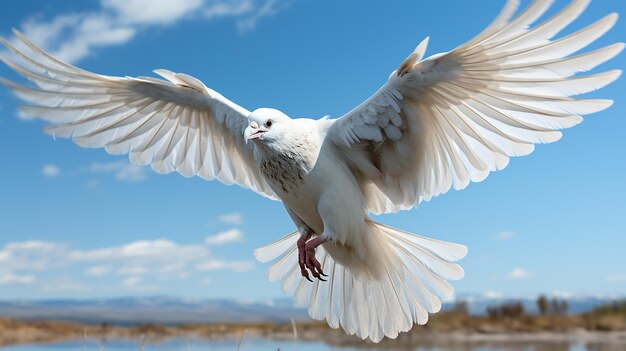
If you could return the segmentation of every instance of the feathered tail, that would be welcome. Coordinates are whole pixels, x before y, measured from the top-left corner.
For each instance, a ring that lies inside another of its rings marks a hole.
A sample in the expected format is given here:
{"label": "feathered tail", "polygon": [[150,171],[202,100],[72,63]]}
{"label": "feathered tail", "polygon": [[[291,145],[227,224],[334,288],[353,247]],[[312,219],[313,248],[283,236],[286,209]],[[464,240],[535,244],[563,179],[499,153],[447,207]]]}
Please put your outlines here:
{"label": "feathered tail", "polygon": [[410,330],[414,324],[426,324],[429,313],[437,313],[441,308],[441,299],[451,296],[454,289],[446,280],[457,280],[463,278],[464,272],[460,266],[452,262],[462,259],[467,253],[467,248],[462,245],[430,239],[374,222],[368,222],[371,234],[377,237],[378,243],[385,246],[392,257],[386,260],[380,276],[376,278],[368,275],[356,274],[333,258],[323,246],[318,247],[316,256],[329,277],[327,282],[316,281],[312,284],[300,276],[296,243],[299,235],[296,230],[276,242],[255,250],[255,257],[262,262],[277,260],[268,270],[269,281],[281,280],[283,292],[294,297],[298,305],[307,306],[311,317],[318,320],[326,320],[332,328],[342,327],[349,335],[355,334],[363,339],[368,338],[377,343],[384,337],[396,338],[399,333]]}

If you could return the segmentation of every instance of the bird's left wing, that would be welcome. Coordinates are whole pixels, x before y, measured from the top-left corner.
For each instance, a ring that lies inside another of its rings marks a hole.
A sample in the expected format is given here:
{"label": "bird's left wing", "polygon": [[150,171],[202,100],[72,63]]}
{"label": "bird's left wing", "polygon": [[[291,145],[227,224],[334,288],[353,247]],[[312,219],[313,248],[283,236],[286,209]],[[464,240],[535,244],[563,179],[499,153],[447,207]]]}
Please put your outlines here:
{"label": "bird's left wing", "polygon": [[206,179],[217,179],[226,184],[237,184],[270,198],[278,198],[262,176],[253,158],[251,146],[245,143],[243,133],[248,124],[248,111],[208,88],[200,81],[188,75],[162,70],[154,71],[168,81],[146,77],[111,77],[88,72],[61,61],[42,50],[16,31],[20,49],[3,39],[2,43],[13,53],[12,59],[0,56],[1,60],[11,68],[36,84],[38,88],[26,87],[4,79],[0,80],[30,105],[21,106],[22,112],[42,118],[53,124],[44,130],[55,136],[72,138],[79,145],[85,147],[105,147],[108,152],[114,154],[128,154],[132,163],[139,165],[151,165],[154,170],[160,173],[178,172],[187,177],[197,175]]}
{"label": "bird's left wing", "polygon": [[589,99],[583,100],[571,97],[598,89],[617,79],[621,72],[617,70],[585,76],[573,76],[591,69],[617,55],[625,45],[621,43],[574,55],[608,31],[615,23],[618,14],[612,14],[574,33],[557,39],[552,38],[582,13],[590,0],[575,0],[560,12],[542,23],[529,27],[550,7],[551,1],[536,0],[516,17],[517,1],[510,0],[498,18],[478,36],[453,51],[420,61],[426,49],[427,40],[423,41],[389,78],[387,83],[371,97],[331,125],[328,130],[328,137],[351,168],[360,184],[369,210],[376,213],[392,212],[413,207],[419,202],[448,191],[452,187],[462,189],[472,181],[482,181],[490,172],[506,167],[511,156],[527,155],[534,150],[534,144],[554,142],[561,137],[559,130],[580,123],[583,115],[604,110],[612,104],[610,100]]}

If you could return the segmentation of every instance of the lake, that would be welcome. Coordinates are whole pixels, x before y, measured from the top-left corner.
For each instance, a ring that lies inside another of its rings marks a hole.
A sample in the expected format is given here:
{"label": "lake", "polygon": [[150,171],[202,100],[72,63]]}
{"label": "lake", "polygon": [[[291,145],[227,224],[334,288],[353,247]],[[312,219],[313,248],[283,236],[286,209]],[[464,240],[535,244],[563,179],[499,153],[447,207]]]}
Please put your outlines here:
{"label": "lake", "polygon": [[[401,350],[410,351],[626,351],[626,344],[596,343],[587,344],[560,342],[525,342],[460,343],[448,345],[438,345],[418,346]],[[366,350],[371,351],[394,350],[374,347],[335,346],[320,342],[303,342],[263,339],[243,339],[239,348],[240,351],[329,351],[333,350],[342,351],[353,351]],[[150,351],[236,351],[240,340],[208,340],[192,339],[188,340],[174,339],[158,343],[146,343],[143,350]],[[0,347],[0,351],[83,351],[84,345],[82,341],[45,344],[35,344]],[[126,341],[109,341],[103,345],[96,342],[89,341],[86,347],[87,351],[118,351],[141,350],[141,343]]]}

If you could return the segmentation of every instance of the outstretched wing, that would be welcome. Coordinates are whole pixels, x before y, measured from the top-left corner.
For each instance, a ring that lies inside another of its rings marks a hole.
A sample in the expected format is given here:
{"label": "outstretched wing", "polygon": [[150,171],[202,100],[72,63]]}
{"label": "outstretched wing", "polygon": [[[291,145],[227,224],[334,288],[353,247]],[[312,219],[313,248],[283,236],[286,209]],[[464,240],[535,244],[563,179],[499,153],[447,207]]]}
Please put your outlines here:
{"label": "outstretched wing", "polygon": [[14,54],[12,59],[0,57],[5,64],[36,84],[37,88],[24,86],[2,79],[1,82],[10,88],[21,98],[31,105],[20,106],[24,113],[42,118],[52,123],[44,131],[55,136],[71,138],[79,145],[85,147],[103,147],[111,154],[128,154],[132,163],[139,165],[151,165],[154,170],[160,173],[178,172],[187,177],[197,175],[205,179],[217,179],[226,184],[238,184],[270,198],[278,199],[261,174],[253,159],[251,147],[244,142],[243,134],[248,122],[249,111],[235,104],[194,78],[185,74],[161,70],[154,71],[168,81],[148,77],[126,78],[104,76],[85,71],[61,61],[43,51],[19,33],[14,32],[26,50],[20,50],[2,38],[2,43]]}
{"label": "outstretched wing", "polygon": [[571,127],[582,121],[582,115],[604,110],[612,104],[611,100],[579,99],[571,97],[604,87],[620,76],[619,70],[584,76],[575,74],[590,70],[617,55],[625,47],[622,42],[596,50],[574,55],[607,32],[617,20],[617,14],[611,14],[581,30],[557,39],[552,38],[580,15],[588,5],[589,0],[575,0],[560,12],[542,23],[528,27],[549,9],[551,1],[536,0],[516,17],[517,1],[510,0],[498,18],[478,36],[452,51],[420,61],[426,49],[427,40],[423,41],[390,77],[387,83],[371,97],[335,122],[328,130],[328,136],[351,167],[361,185],[369,210],[376,213],[392,212],[413,207],[420,202],[446,192],[451,188],[463,189],[471,182],[483,181],[490,172],[504,168],[512,156],[526,155],[534,151],[534,144],[554,142],[561,137],[560,129]]}

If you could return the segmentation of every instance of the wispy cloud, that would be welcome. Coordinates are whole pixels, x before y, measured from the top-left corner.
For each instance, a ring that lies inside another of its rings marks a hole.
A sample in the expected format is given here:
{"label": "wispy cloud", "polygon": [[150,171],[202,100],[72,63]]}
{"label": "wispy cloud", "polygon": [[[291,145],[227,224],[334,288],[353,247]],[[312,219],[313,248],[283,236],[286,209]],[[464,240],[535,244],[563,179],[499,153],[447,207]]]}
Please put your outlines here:
{"label": "wispy cloud", "polygon": [[[53,164],[44,165],[41,170],[42,175],[51,178],[58,177],[63,175],[76,176],[88,174],[93,176],[102,175],[112,175],[115,180],[122,182],[140,182],[147,179],[149,171],[149,167],[136,166],[125,160],[108,162],[95,162],[64,173],[59,167]],[[99,179],[91,179],[86,184],[87,189],[97,188],[103,184]]]}
{"label": "wispy cloud", "polygon": [[239,31],[244,32],[254,29],[260,20],[273,15],[282,8],[278,5],[286,1],[270,0],[181,0],[177,1],[161,0],[101,0],[97,9],[92,11],[63,14],[50,18],[40,15],[28,19],[20,26],[20,30],[34,42],[63,60],[74,63],[90,55],[98,49],[109,46],[122,45],[132,40],[139,32],[175,24],[184,20],[191,19],[209,21],[221,18],[230,18],[234,20]]}
{"label": "wispy cloud", "polygon": [[87,269],[85,272],[86,275],[95,277],[102,276],[109,274],[113,271],[113,267],[109,265],[99,265],[97,266],[93,266]]}
{"label": "wispy cloud", "polygon": [[[254,262],[243,260],[228,260],[211,255],[208,244],[180,244],[166,239],[133,241],[123,245],[84,249],[73,249],[66,244],[43,241],[10,242],[0,248],[0,285],[35,283],[42,280],[38,287],[45,292],[88,292],[92,287],[83,280],[98,277],[104,277],[108,280],[117,281],[117,286],[111,287],[128,291],[157,291],[160,286],[159,282],[190,279],[195,275],[204,274],[209,271],[227,270],[237,272],[244,272],[254,268]],[[85,274],[73,274],[77,268]],[[226,241],[232,240],[232,234],[227,236]]]}
{"label": "wispy cloud", "polygon": [[279,11],[279,4],[282,3],[278,0],[267,0],[255,11],[250,11],[251,14],[246,18],[243,18],[237,21],[237,27],[241,32],[245,32],[253,30],[261,19],[272,16]]}
{"label": "wispy cloud", "polygon": [[150,284],[146,283],[143,276],[131,276],[123,280],[122,286],[132,291],[139,292],[137,291],[145,292],[158,291],[161,287],[157,284]]}
{"label": "wispy cloud", "polygon": [[609,282],[622,282],[626,281],[626,273],[621,273],[617,274],[610,275],[605,279]]}
{"label": "wispy cloud", "polygon": [[119,21],[115,14],[103,12],[63,14],[49,20],[43,19],[39,16],[28,19],[22,25],[20,29],[28,38],[62,60],[69,62],[76,62],[90,55],[96,48],[124,44],[135,36],[137,29],[132,26]]}
{"label": "wispy cloud", "polygon": [[532,277],[533,275],[532,273],[522,268],[518,268],[520,267],[514,269],[506,275],[506,278],[512,280],[519,280],[528,279]]}
{"label": "wispy cloud", "polygon": [[135,0],[104,0],[100,2],[104,9],[110,11],[115,14],[115,18],[121,23],[130,24],[153,25],[168,25],[176,22],[188,16],[198,10],[204,5],[202,0],[179,0],[175,1]]}
{"label": "wispy cloud", "polygon": [[500,299],[504,296],[502,292],[490,290],[483,292],[483,296],[488,299]]}
{"label": "wispy cloud", "polygon": [[12,242],[5,245],[5,250],[9,252],[52,252],[64,247],[65,246],[57,243],[37,240],[28,240],[30,241],[18,242]]}
{"label": "wispy cloud", "polygon": [[145,180],[147,177],[147,167],[136,166],[126,161],[113,161],[115,162],[99,163],[93,163],[87,167],[83,167],[81,170],[91,173],[98,174],[113,174],[116,180],[124,182],[137,182]]}
{"label": "wispy cloud", "polygon": [[219,221],[223,223],[234,225],[239,225],[243,224],[244,220],[243,219],[243,215],[240,213],[238,213],[234,212],[236,213],[231,213],[220,215],[218,218]]}
{"label": "wispy cloud", "polygon": [[27,284],[32,283],[35,281],[35,277],[31,275],[17,275],[13,273],[0,273],[0,285],[11,284]]}
{"label": "wispy cloud", "polygon": [[205,5],[202,11],[202,15],[205,19],[210,20],[215,18],[228,17],[239,17],[247,15],[254,12],[256,6],[254,1],[250,0],[245,0],[241,1],[215,1],[209,4]]}
{"label": "wispy cloud", "polygon": [[42,174],[47,177],[56,177],[60,175],[61,175],[61,170],[58,166],[51,164],[47,164],[42,167]]}
{"label": "wispy cloud", "polygon": [[514,237],[515,235],[516,234],[512,231],[502,231],[495,234],[494,237],[497,240],[502,240],[500,241],[507,240],[508,240]]}
{"label": "wispy cloud", "polygon": [[210,261],[204,262],[197,265],[196,269],[200,271],[231,270],[237,272],[244,272],[252,270],[254,267],[254,262],[250,261],[233,261],[229,262],[217,260],[212,260]]}
{"label": "wispy cloud", "polygon": [[12,274],[19,271],[42,271],[59,267],[62,261],[62,255],[66,248],[63,244],[36,240],[30,240],[28,241],[7,243],[4,247],[0,249],[0,274]]}
{"label": "wispy cloud", "polygon": [[237,229],[229,229],[231,230],[224,231],[212,236],[210,236],[205,239],[205,243],[208,245],[221,245],[234,242],[238,242],[243,240],[243,232]]}

